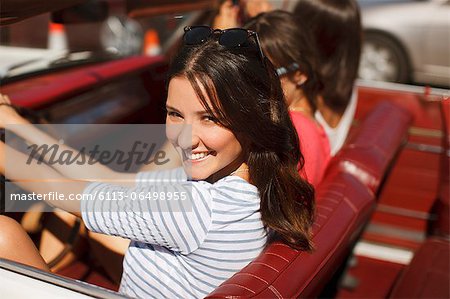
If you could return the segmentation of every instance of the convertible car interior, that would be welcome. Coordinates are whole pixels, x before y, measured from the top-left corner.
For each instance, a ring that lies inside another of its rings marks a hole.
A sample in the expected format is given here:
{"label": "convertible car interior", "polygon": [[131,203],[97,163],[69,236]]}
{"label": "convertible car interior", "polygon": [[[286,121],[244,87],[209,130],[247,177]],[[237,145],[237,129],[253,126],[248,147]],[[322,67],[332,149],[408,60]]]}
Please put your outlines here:
{"label": "convertible car interior", "polygon": [[[450,279],[450,227],[449,168],[450,146],[450,90],[419,86],[359,81],[357,85],[358,103],[355,119],[345,145],[331,161],[324,178],[316,190],[316,215],[312,232],[315,249],[312,253],[301,252],[279,242],[271,244],[253,261],[214,290],[207,298],[450,298],[448,283]],[[18,76],[0,78],[1,92],[9,96],[13,104],[33,114],[36,119],[45,118],[48,122],[58,124],[162,124],[165,120],[164,103],[166,95],[165,79],[168,63],[166,56],[152,56],[137,55],[92,62]],[[32,281],[67,289],[77,294],[72,298],[123,298],[117,291],[120,277],[114,277],[101,265],[100,258],[120,261],[122,257],[111,251],[100,257],[92,249],[104,246],[95,242],[80,230],[82,226],[71,228],[62,221],[38,221],[35,227],[27,229],[38,247],[42,229],[65,229],[66,251],[77,251],[75,260],[51,273],[44,272],[16,263],[0,259],[0,295],[5,289],[9,294],[29,288],[29,294],[46,288],[40,285],[34,289]],[[207,20],[205,10],[218,1],[152,1],[132,1],[130,16],[138,18],[167,14],[171,16],[165,25],[172,34],[191,21]],[[17,15],[19,1],[5,1],[9,4],[2,10],[0,24],[5,25],[29,16],[25,13]],[[66,142],[75,144],[78,138],[87,138],[80,132],[75,132]],[[21,221],[24,213],[6,211],[6,215]],[[184,20],[174,8],[193,13]],[[34,13],[47,9],[53,1],[40,5]],[[5,211],[4,201],[0,201],[0,213]],[[1,283],[11,274],[8,285]],[[174,35],[169,38],[173,43],[178,37]],[[89,138],[96,139],[95,134],[87,134]],[[70,0],[74,5],[82,0]]]}
{"label": "convertible car interior", "polygon": [[345,268],[346,257],[351,253],[356,241],[373,213],[377,199],[376,195],[389,165],[404,144],[411,118],[408,112],[388,102],[382,102],[365,118],[354,132],[338,155],[334,157],[323,181],[318,188],[316,197],[317,213],[313,229],[313,238],[316,249],[312,254],[296,251],[284,244],[278,243],[272,244],[254,261],[215,290],[208,298],[279,298],[312,298],[326,295],[322,293],[324,289],[328,292],[337,291],[328,282],[340,280],[332,275],[342,275]]}

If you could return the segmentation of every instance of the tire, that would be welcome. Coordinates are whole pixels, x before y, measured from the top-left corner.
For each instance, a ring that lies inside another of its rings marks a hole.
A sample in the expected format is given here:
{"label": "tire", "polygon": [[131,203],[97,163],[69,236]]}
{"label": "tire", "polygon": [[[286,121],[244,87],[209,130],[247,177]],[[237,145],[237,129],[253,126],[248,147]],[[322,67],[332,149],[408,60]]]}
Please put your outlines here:
{"label": "tire", "polygon": [[360,79],[369,80],[384,81],[402,83],[408,83],[410,79],[410,67],[406,53],[397,41],[386,35],[380,34],[366,33],[363,44],[359,72]]}

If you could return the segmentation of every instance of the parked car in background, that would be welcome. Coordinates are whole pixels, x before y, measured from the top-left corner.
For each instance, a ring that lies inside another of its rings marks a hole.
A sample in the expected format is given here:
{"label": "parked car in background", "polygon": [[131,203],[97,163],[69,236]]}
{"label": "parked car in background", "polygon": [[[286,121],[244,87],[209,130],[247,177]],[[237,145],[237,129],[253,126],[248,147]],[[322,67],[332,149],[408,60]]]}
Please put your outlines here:
{"label": "parked car in background", "polygon": [[435,85],[445,87],[450,87],[450,0],[422,0],[396,1],[360,0],[364,31],[364,43],[359,76],[364,80],[377,80],[404,83],[415,83]]}

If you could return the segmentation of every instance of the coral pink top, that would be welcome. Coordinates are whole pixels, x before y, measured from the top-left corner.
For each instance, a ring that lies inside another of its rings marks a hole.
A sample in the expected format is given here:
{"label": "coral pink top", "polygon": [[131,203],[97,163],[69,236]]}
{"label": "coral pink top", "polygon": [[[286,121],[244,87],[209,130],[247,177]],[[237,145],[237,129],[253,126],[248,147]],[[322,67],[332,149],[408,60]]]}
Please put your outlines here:
{"label": "coral pink top", "polygon": [[323,128],[315,121],[299,111],[290,111],[290,117],[297,131],[299,137],[301,150],[305,160],[304,168],[300,171],[300,175],[306,179],[316,187],[321,182],[330,159],[330,145],[326,134]]}

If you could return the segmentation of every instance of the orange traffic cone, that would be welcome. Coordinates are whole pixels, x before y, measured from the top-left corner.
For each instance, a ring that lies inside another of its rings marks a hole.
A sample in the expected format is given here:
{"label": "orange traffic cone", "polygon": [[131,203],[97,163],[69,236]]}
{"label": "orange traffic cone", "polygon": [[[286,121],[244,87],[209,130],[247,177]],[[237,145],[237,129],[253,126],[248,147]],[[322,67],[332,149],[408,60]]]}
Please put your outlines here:
{"label": "orange traffic cone", "polygon": [[54,23],[50,22],[49,24],[48,39],[48,49],[53,50],[59,51],[61,50],[65,50],[68,48],[68,44],[64,26],[61,24]]}
{"label": "orange traffic cone", "polygon": [[146,31],[144,41],[144,54],[148,56],[156,56],[161,54],[161,50],[159,38],[157,31],[153,29],[150,29]]}

